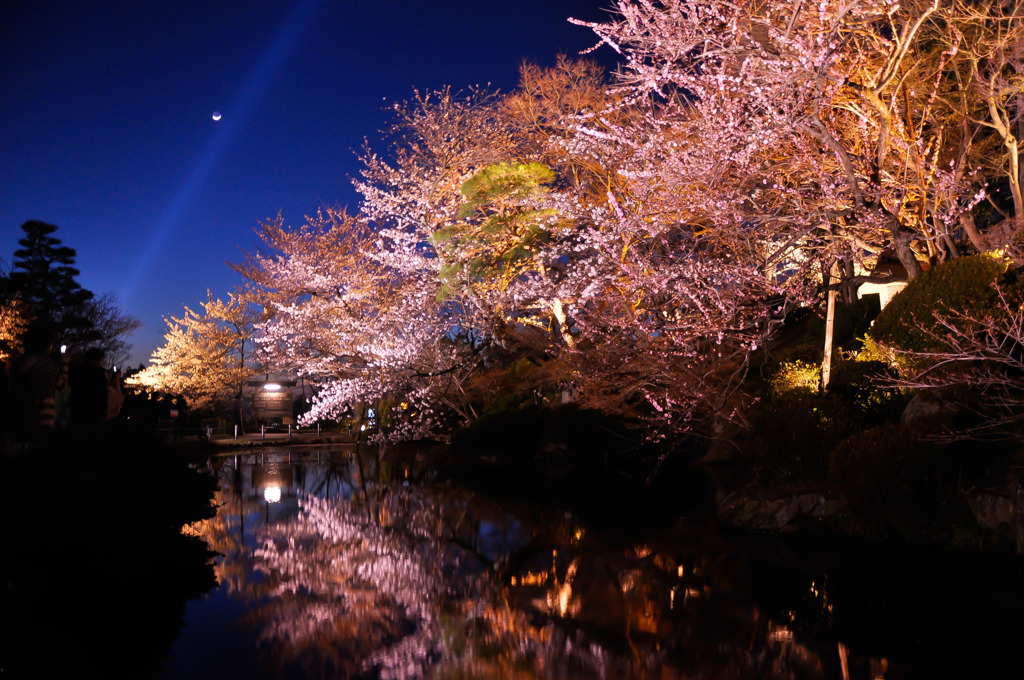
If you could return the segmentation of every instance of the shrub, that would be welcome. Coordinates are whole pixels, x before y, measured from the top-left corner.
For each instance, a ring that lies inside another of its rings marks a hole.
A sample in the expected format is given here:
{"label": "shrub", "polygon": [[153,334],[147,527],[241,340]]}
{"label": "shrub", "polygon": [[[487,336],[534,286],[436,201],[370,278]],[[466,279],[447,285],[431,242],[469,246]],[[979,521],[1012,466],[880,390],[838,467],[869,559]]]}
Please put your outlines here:
{"label": "shrub", "polygon": [[954,311],[970,316],[980,317],[993,312],[997,294],[993,284],[1006,272],[1006,261],[997,255],[987,253],[960,258],[941,264],[917,277],[895,296],[876,319],[868,334],[875,341],[903,350],[920,352],[939,351],[943,349],[934,315]]}
{"label": "shrub", "polygon": [[771,379],[772,394],[779,395],[795,390],[805,390],[813,392],[818,390],[820,383],[821,364],[808,362],[799,359],[781,363]]}
{"label": "shrub", "polygon": [[874,360],[841,361],[834,366],[828,390],[839,396],[852,408],[857,410],[863,417],[865,424],[869,426],[881,425],[897,418],[906,406],[906,397],[899,389],[879,387],[877,383],[880,379],[892,379],[897,376],[888,363]]}
{"label": "shrub", "polygon": [[862,424],[858,413],[847,405],[841,397],[833,394],[818,394],[806,389],[799,389],[775,395],[769,400],[760,404],[751,417],[751,452],[757,456],[755,463],[761,474],[782,482],[819,482],[824,480],[828,465],[828,454],[840,441],[860,429]]}

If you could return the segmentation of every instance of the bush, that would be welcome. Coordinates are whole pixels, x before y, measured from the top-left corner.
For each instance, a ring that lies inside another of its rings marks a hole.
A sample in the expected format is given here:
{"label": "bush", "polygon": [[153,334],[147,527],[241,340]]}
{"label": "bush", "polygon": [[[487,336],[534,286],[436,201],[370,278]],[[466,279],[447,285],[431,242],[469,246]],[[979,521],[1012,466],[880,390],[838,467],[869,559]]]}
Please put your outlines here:
{"label": "bush", "polygon": [[1006,261],[1001,257],[987,253],[960,258],[941,264],[917,277],[895,296],[876,319],[868,334],[871,339],[901,350],[920,352],[939,351],[943,349],[934,314],[954,311],[970,316],[981,317],[994,311],[997,297],[994,285],[1006,271]]}
{"label": "bush", "polygon": [[882,388],[877,385],[877,380],[896,378],[895,373],[886,362],[869,360],[841,361],[834,365],[829,386],[829,392],[838,395],[852,408],[856,409],[862,416],[866,425],[871,426],[881,425],[898,418],[906,405],[907,398],[900,390]]}
{"label": "bush", "polygon": [[773,394],[779,395],[796,390],[806,390],[812,392],[817,391],[820,385],[821,369],[821,364],[806,362],[800,359],[781,363],[771,379],[771,389]]}
{"label": "bush", "polygon": [[[810,387],[812,391],[817,389],[823,353],[821,346],[801,342],[781,348],[773,352],[770,361],[764,366],[764,376],[772,394],[780,394],[793,389]],[[810,373],[815,374],[812,380]]]}
{"label": "bush", "polygon": [[849,407],[840,396],[832,394],[818,394],[806,389],[799,389],[776,395],[758,407],[751,417],[752,452],[757,455],[756,466],[763,474],[778,482],[819,482],[824,480],[828,465],[828,453],[845,438],[860,429],[862,424],[858,413]]}

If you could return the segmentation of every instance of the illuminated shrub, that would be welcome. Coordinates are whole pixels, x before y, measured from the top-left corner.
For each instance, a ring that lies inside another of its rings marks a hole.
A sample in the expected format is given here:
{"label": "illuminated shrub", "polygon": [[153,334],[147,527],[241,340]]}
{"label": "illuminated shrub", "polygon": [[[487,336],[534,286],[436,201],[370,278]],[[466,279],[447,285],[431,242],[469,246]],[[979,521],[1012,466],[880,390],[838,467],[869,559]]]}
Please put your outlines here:
{"label": "illuminated shrub", "polygon": [[944,349],[934,314],[955,311],[967,316],[980,317],[993,312],[997,296],[994,284],[1006,271],[1005,259],[992,254],[979,254],[946,262],[920,275],[899,292],[878,316],[868,334],[870,339],[898,349],[919,352],[940,351]]}
{"label": "illuminated shrub", "polygon": [[808,362],[799,359],[781,363],[771,380],[771,387],[774,394],[779,395],[796,390],[817,391],[820,383],[821,364]]}
{"label": "illuminated shrub", "polygon": [[771,395],[778,396],[796,390],[816,392],[819,388],[822,357],[821,346],[801,343],[785,347],[773,354],[772,360],[766,368],[766,376]]}

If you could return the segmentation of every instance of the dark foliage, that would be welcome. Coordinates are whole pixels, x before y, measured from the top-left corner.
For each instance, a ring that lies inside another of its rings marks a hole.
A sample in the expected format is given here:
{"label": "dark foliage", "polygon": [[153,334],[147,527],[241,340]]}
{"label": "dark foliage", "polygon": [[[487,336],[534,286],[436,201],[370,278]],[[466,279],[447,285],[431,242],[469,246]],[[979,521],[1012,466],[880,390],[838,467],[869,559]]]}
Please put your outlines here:
{"label": "dark foliage", "polygon": [[859,530],[875,537],[898,539],[913,542],[938,539],[955,543],[956,528],[972,525],[973,519],[958,490],[959,466],[955,455],[947,448],[921,440],[906,426],[889,424],[862,431],[848,438],[836,447],[829,458],[828,479],[829,487],[848,502],[852,518]]}
{"label": "dark foliage", "polygon": [[455,435],[453,442],[454,463],[448,473],[466,484],[503,498],[522,498],[556,504],[602,522],[622,523],[643,517],[653,525],[655,516],[669,522],[681,505],[698,506],[708,502],[706,482],[701,474],[686,466],[687,456],[643,443],[641,434],[626,427],[624,422],[595,411],[569,404],[555,407],[532,407],[496,413],[482,417]]}
{"label": "dark foliage", "polygon": [[744,448],[753,458],[753,462],[766,481],[788,483],[817,482],[823,481],[828,468],[828,455],[842,440],[861,429],[863,421],[857,411],[839,394],[820,394],[808,389],[796,389],[778,395],[758,405],[752,413],[749,439],[744,444]]}
{"label": "dark foliage", "polygon": [[907,403],[907,396],[896,389],[886,389],[878,386],[878,381],[895,378],[895,371],[882,361],[842,361],[834,366],[829,386],[829,392],[840,397],[858,412],[865,426],[872,427],[894,421],[901,414]]}
{"label": "dark foliage", "polygon": [[21,248],[15,251],[8,284],[8,288],[17,293],[29,304],[36,318],[47,322],[57,330],[60,340],[65,341],[72,338],[84,340],[83,346],[92,340],[92,324],[84,315],[84,305],[94,297],[93,293],[81,287],[77,280],[80,273],[75,266],[76,250],[65,245],[53,235],[58,227],[38,221],[28,221],[21,226],[26,235],[18,241]]}
{"label": "dark foliage", "polygon": [[138,678],[152,676],[177,635],[186,601],[215,586],[210,553],[202,540],[181,534],[183,524],[213,515],[214,478],[190,469],[179,455],[162,447],[150,432],[117,430],[89,439],[62,440],[26,453],[7,466],[3,511],[7,521],[2,577],[4,588],[0,605],[8,631],[0,640],[0,665],[10,677],[53,678],[82,677]]}

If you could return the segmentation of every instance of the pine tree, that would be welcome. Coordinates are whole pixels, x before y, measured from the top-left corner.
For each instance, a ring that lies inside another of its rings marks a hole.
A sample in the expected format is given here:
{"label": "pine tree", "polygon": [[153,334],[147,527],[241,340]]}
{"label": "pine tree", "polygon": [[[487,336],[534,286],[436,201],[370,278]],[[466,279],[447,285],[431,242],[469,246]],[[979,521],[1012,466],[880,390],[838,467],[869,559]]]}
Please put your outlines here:
{"label": "pine tree", "polygon": [[84,305],[95,297],[92,292],[81,287],[76,278],[80,273],[75,266],[76,250],[65,245],[53,235],[58,227],[39,221],[32,220],[25,223],[21,227],[26,235],[17,242],[22,247],[14,252],[13,266],[9,278],[11,286],[30,307],[35,319],[45,320],[51,324],[57,337],[69,344],[85,344],[96,339],[92,323],[84,314]]}

